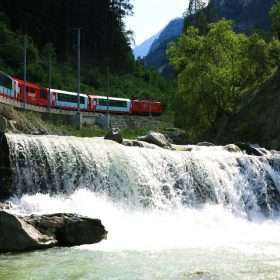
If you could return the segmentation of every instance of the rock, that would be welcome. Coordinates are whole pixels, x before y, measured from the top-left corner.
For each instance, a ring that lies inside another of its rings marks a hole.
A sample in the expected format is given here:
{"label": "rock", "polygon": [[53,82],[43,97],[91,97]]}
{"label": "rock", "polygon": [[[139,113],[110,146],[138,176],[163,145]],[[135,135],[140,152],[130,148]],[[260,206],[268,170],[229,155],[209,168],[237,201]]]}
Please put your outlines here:
{"label": "rock", "polygon": [[144,148],[145,146],[143,142],[135,140],[124,140],[122,144],[126,146],[133,147],[139,147]]}
{"label": "rock", "polygon": [[64,214],[42,215],[43,216],[34,215],[27,217],[21,217],[8,213],[4,211],[0,211],[0,252],[19,252],[50,248],[56,246],[77,246],[85,244],[93,244],[99,242],[107,236],[107,232],[99,219],[92,219],[73,214]]}
{"label": "rock", "polygon": [[167,138],[163,134],[156,132],[150,131],[147,135],[143,136],[137,138],[137,140],[142,141],[156,145],[163,148],[172,149],[172,147],[170,143]]}
{"label": "rock", "polygon": [[235,145],[239,147],[241,151],[242,151],[249,155],[259,156],[263,156],[265,154],[264,149],[260,148],[260,146],[256,144],[240,143],[236,143]]}
{"label": "rock", "polygon": [[13,171],[11,167],[10,160],[10,155],[8,143],[5,134],[0,134],[0,200],[4,200],[11,196],[13,193],[12,187],[13,175]]}
{"label": "rock", "polygon": [[8,125],[8,121],[7,120],[4,116],[0,115],[0,133],[5,133],[7,129]]}
{"label": "rock", "polygon": [[216,145],[210,142],[201,142],[195,145],[199,146],[203,146],[208,147],[214,146]]}
{"label": "rock", "polygon": [[114,141],[120,144],[124,141],[123,140],[120,130],[121,129],[116,128],[112,128],[106,135],[103,139],[110,140]]}
{"label": "rock", "polygon": [[85,217],[80,216],[75,214],[54,214],[50,215],[44,215],[40,216],[34,215],[27,217],[22,218],[30,224],[46,235],[54,237],[57,241],[59,246],[76,246],[84,244],[93,244],[101,241],[107,236],[107,232],[99,219],[93,219]]}
{"label": "rock", "polygon": [[185,131],[181,129],[175,128],[167,128],[162,131],[162,133],[173,143],[171,144],[180,145],[185,145],[190,144],[187,138],[187,135]]}
{"label": "rock", "polygon": [[128,139],[124,140],[122,144],[129,147],[139,147],[143,148],[156,149],[157,147],[155,145],[143,142],[144,141],[132,140],[126,140]]}
{"label": "rock", "polygon": [[193,147],[192,146],[182,145],[176,145],[172,144],[173,149],[177,151],[187,152],[191,152],[193,149]]}
{"label": "rock", "polygon": [[0,202],[0,210],[8,210],[12,208],[12,206],[10,202]]}
{"label": "rock", "polygon": [[16,124],[17,124],[15,120],[9,120],[8,123],[8,129],[14,132],[18,131],[17,130],[16,128]]}
{"label": "rock", "polygon": [[240,148],[234,144],[230,144],[225,146],[224,145],[224,149],[229,152],[241,152]]}
{"label": "rock", "polygon": [[50,248],[56,246],[57,242],[53,237],[48,236],[44,235],[37,230],[32,226],[27,223],[22,219],[15,216],[4,211],[0,211],[0,252],[15,252],[28,251],[32,250]]}

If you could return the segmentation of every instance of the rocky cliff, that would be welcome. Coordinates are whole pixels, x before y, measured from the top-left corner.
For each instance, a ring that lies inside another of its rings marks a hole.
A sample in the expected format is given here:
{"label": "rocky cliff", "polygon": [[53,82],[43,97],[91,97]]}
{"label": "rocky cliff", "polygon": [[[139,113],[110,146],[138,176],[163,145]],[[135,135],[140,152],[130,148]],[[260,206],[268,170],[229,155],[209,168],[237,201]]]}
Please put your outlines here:
{"label": "rocky cliff", "polygon": [[[252,33],[257,30],[268,32],[271,24],[269,16],[269,11],[271,8],[274,0],[212,0],[212,4],[214,7],[215,18],[226,18],[235,22],[235,29],[240,32]],[[183,31],[184,19],[178,19],[171,22],[163,31],[158,39],[153,44],[145,60],[145,65],[158,69],[161,73],[165,74],[170,72],[170,67],[166,55],[166,50],[169,43],[177,39]]]}
{"label": "rocky cliff", "polygon": [[269,16],[269,11],[274,1],[275,0],[216,0],[212,0],[213,3],[219,16],[228,19],[235,21],[235,26],[238,31],[247,32],[251,32],[255,30],[264,30],[266,31],[270,29],[270,24],[271,24]]}
{"label": "rocky cliff", "polygon": [[153,67],[157,69],[162,73],[165,74],[169,72],[170,70],[170,66],[168,65],[168,61],[166,55],[166,51],[167,47],[170,42],[175,40],[182,34],[184,25],[184,19],[182,18],[179,18],[172,20],[164,29],[160,34],[158,38],[154,41],[147,56],[145,58],[145,65],[149,67]]}

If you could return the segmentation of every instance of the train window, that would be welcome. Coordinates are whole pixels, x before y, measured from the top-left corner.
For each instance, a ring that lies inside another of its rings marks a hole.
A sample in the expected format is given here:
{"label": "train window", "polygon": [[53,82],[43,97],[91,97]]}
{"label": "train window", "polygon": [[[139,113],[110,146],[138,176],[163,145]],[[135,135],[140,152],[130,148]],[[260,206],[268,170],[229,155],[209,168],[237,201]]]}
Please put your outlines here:
{"label": "train window", "polygon": [[109,99],[109,103],[108,105],[107,99],[99,99],[99,105],[102,106],[118,107],[127,107],[127,101],[119,100],[115,100]]}
{"label": "train window", "polygon": [[81,104],[85,104],[85,98],[80,96],[80,102]]}
{"label": "train window", "polygon": [[110,104],[107,103],[107,99],[99,99],[97,104],[101,106],[107,106]]}
{"label": "train window", "polygon": [[0,86],[2,86],[6,88],[11,89],[13,88],[13,84],[11,79],[3,74],[0,73]]}
{"label": "train window", "polygon": [[[64,93],[58,93],[57,96],[58,101],[65,102],[77,103],[78,101],[78,96],[76,95],[62,94]],[[81,104],[85,104],[85,97],[81,96],[80,97],[80,102]]]}
{"label": "train window", "polygon": [[40,98],[47,99],[47,92],[45,90],[41,90],[40,93]]}
{"label": "train window", "polygon": [[127,101],[115,100],[110,100],[110,106],[117,107],[127,107]]}

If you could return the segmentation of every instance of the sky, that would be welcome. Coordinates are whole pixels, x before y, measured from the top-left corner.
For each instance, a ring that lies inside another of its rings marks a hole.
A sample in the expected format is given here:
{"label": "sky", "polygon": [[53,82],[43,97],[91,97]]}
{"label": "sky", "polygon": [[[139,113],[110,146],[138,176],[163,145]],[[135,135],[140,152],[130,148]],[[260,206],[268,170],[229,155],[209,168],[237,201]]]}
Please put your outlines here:
{"label": "sky", "polygon": [[134,16],[127,17],[126,22],[126,27],[134,32],[134,38],[137,46],[138,45],[150,37],[154,35],[163,29],[169,22],[171,20],[177,17],[181,17],[186,10],[188,5],[188,0],[131,0],[134,5]]}

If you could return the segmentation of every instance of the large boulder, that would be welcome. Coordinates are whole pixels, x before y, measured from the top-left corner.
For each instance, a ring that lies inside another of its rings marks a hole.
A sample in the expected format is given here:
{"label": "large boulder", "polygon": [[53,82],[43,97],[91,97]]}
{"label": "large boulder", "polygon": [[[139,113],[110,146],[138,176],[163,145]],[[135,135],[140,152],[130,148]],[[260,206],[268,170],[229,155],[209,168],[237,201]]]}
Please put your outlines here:
{"label": "large boulder", "polygon": [[58,246],[76,246],[84,244],[91,244],[99,242],[107,237],[107,232],[99,219],[93,219],[81,216],[74,214],[54,214],[50,215],[41,215],[43,216],[34,215],[27,217],[22,218],[30,224],[46,235],[54,237],[58,242]]}
{"label": "large boulder", "polygon": [[20,218],[8,213],[4,211],[0,211],[0,252],[14,252],[27,251],[39,249],[43,249],[52,247],[56,246],[57,242],[53,237],[44,235],[32,226]]}
{"label": "large boulder", "polygon": [[184,130],[176,128],[167,128],[162,131],[162,133],[173,143],[171,144],[180,145],[186,145],[190,144],[190,143],[187,136],[186,132]]}
{"label": "large boulder", "polygon": [[2,201],[6,199],[12,195],[13,193],[12,187],[13,175],[13,171],[11,167],[10,160],[10,155],[9,146],[5,134],[0,133],[0,201]]}
{"label": "large boulder", "polygon": [[109,140],[115,141],[116,142],[120,144],[123,142],[123,137],[122,137],[120,129],[116,128],[112,128],[112,130],[111,128],[105,136],[104,139]]}
{"label": "large boulder", "polygon": [[172,149],[172,146],[166,137],[166,136],[160,133],[156,132],[150,131],[147,135],[143,136],[137,138],[137,140],[142,141],[156,145],[163,148]]}
{"label": "large boulder", "polygon": [[8,125],[8,121],[7,120],[4,116],[0,115],[0,133],[5,133],[7,129]]}
{"label": "large boulder", "polygon": [[88,218],[73,214],[64,214],[42,215],[43,216],[35,215],[24,217],[20,217],[4,211],[0,211],[0,252],[19,252],[50,248],[56,246],[77,246],[85,244],[93,244],[99,242],[107,236],[107,232],[102,224],[100,220]]}
{"label": "large boulder", "polygon": [[267,151],[259,146],[258,144],[240,143],[236,143],[235,145],[240,148],[240,150],[244,152],[249,155],[258,156],[263,156],[263,155],[267,154]]}

